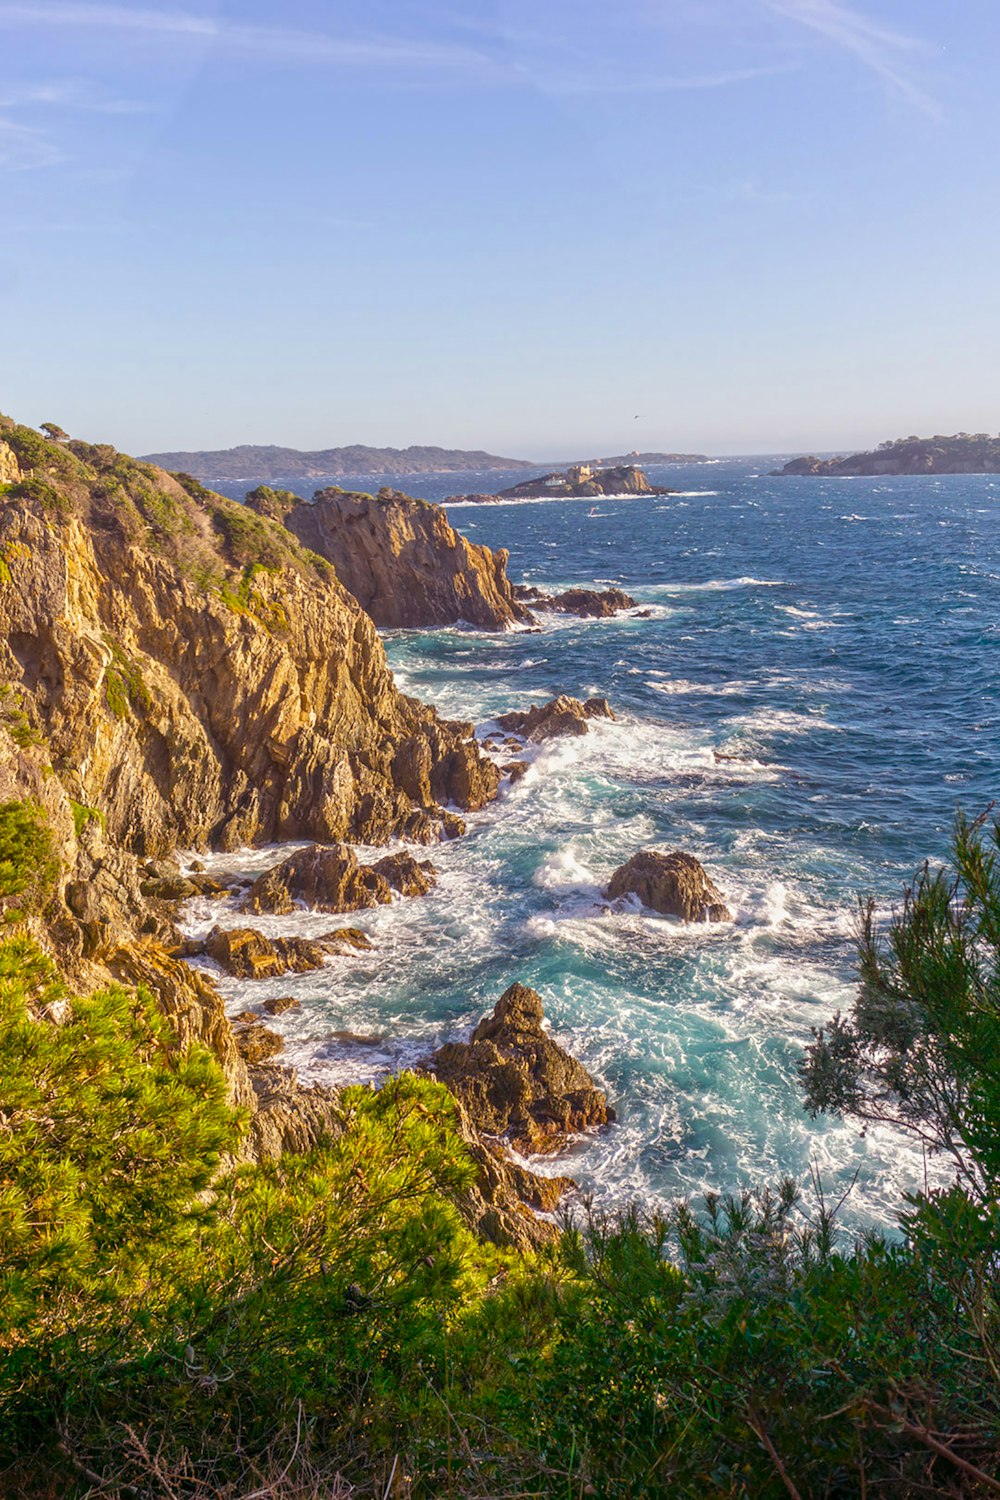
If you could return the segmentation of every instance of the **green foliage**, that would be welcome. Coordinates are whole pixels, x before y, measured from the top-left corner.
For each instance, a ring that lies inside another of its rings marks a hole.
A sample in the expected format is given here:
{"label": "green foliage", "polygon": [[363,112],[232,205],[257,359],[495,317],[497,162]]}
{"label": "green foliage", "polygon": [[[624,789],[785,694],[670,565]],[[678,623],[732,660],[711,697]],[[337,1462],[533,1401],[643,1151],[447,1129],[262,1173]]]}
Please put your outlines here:
{"label": "green foliage", "polygon": [[9,684],[0,684],[0,722],[18,747],[24,749],[31,745],[44,743],[44,735],[33,726],[24,706],[25,701],[22,691]]}
{"label": "green foliage", "polygon": [[890,1123],[915,1136],[930,1150],[949,1154],[964,1186],[978,1196],[994,1200],[1000,1190],[1000,821],[987,828],[984,818],[972,823],[958,818],[949,870],[924,868],[905,895],[903,909],[885,939],[878,930],[872,901],[863,905],[859,951],[861,984],[850,1017],[837,1016],[816,1037],[802,1070],[811,1111],[831,1110],[869,1122]]}
{"label": "green foliage", "polygon": [[245,497],[245,502],[248,508],[261,515],[282,523],[290,511],[302,501],[292,491],[276,490],[267,485],[261,485],[248,492]]}
{"label": "green foliage", "polygon": [[13,450],[22,469],[32,469],[44,466],[50,458],[51,445],[42,434],[31,428],[21,425],[16,425],[4,432],[4,440]]}
{"label": "green foliage", "polygon": [[676,1206],[660,1215],[585,1213],[545,1255],[516,1255],[475,1239],[461,1213],[476,1174],[460,1138],[453,1099],[441,1085],[411,1076],[341,1093],[328,1139],[310,1154],[235,1166],[219,1158],[239,1140],[217,1066],[197,1049],[185,1054],[145,1000],[115,990],[69,1002],[40,952],[22,940],[0,945],[0,1442],[18,1454],[37,1452],[37,1473],[57,1486],[68,1477],[55,1441],[106,1488],[198,1500],[251,1493],[325,1494],[317,1475],[340,1475],[361,1495],[662,1497],[667,1500],[978,1496],[994,1493],[1000,1462],[1000,1212],[991,1162],[1000,1122],[988,1031],[993,1000],[997,831],[958,825],[953,876],[918,880],[886,949],[863,937],[861,1007],[878,1005],[878,1040],[852,1056],[891,1072],[860,1074],[861,1093],[828,1094],[853,1106],[887,1078],[879,1106],[935,1113],[940,1095],[965,1184],[905,1204],[898,1236],[845,1239],[820,1191],[811,1211],[793,1183]]}
{"label": "green foliage", "polygon": [[99,809],[69,799],[69,803],[72,813],[76,837],[79,839],[86,825],[92,821],[98,822],[103,831],[106,826],[105,814]]}
{"label": "green foliage", "polygon": [[125,720],[135,712],[148,713],[153,705],[152,695],[145,682],[140,664],[131,658],[113,637],[105,635],[104,639],[112,653],[112,661],[105,671],[105,699],[112,714],[117,720]]}
{"label": "green foliage", "polygon": [[192,498],[207,504],[214,499],[213,493],[191,474],[181,471],[175,471],[172,476]]}
{"label": "green foliage", "polygon": [[257,564],[269,569],[278,570],[288,558],[290,540],[274,522],[251,511],[235,502],[218,502],[212,516],[213,524],[223,539],[234,561],[243,566]]}
{"label": "green foliage", "polygon": [[72,508],[69,498],[49,482],[37,475],[29,475],[14,483],[7,492],[11,498],[38,501],[45,509],[66,513]]}
{"label": "green foliage", "polygon": [[272,570],[259,563],[250,564],[244,569],[238,585],[234,588],[231,580],[224,581],[219,588],[220,596],[225,604],[236,613],[252,614],[272,632],[277,633],[288,630],[288,619],[281,602],[266,598],[253,584],[255,578]]}
{"label": "green foliage", "polygon": [[32,801],[11,801],[0,805],[0,904],[5,920],[11,920],[42,909],[52,894],[59,874],[60,865],[54,850],[53,838],[41,808]]}

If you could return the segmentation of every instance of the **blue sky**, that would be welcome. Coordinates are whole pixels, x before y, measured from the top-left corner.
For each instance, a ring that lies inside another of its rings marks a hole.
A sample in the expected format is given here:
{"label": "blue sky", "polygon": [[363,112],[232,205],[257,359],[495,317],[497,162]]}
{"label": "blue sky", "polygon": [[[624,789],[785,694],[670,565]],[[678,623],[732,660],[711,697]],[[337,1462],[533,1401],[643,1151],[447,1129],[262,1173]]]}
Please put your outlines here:
{"label": "blue sky", "polygon": [[300,446],[434,442],[546,458],[664,446],[724,453],[849,448],[912,432],[1000,430],[1000,189],[998,185],[1000,6],[988,0],[628,0],[207,0],[89,3],[79,0],[0,0],[0,324],[6,356],[0,407],[33,424],[45,420],[134,451],[268,441]]}

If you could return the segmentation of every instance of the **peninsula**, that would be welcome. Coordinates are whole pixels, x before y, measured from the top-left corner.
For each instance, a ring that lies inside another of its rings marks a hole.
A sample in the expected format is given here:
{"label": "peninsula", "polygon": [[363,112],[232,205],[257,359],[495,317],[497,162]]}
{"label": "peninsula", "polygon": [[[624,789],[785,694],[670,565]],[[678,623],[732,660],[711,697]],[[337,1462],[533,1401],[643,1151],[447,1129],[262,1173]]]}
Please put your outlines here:
{"label": "peninsula", "polygon": [[573,465],[564,471],[556,471],[526,480],[493,494],[476,493],[451,496],[442,503],[500,503],[525,499],[586,498],[670,495],[678,492],[651,484],[643,470],[634,463],[608,468],[598,468],[588,464]]}
{"label": "peninsula", "polygon": [[980,474],[1000,472],[1000,437],[992,438],[987,434],[960,433],[950,436],[936,435],[930,438],[907,437],[884,442],[876,449],[844,457],[821,459],[813,456],[796,458],[773,472],[773,476],[810,476],[845,477],[938,474]]}
{"label": "peninsula", "polygon": [[184,471],[206,484],[234,481],[262,482],[306,479],[465,471],[503,471],[538,468],[529,461],[497,456],[480,450],[471,451],[423,445],[398,448],[355,445],[308,451],[273,445],[242,445],[224,450],[164,452],[147,455],[145,460],[171,472]]}

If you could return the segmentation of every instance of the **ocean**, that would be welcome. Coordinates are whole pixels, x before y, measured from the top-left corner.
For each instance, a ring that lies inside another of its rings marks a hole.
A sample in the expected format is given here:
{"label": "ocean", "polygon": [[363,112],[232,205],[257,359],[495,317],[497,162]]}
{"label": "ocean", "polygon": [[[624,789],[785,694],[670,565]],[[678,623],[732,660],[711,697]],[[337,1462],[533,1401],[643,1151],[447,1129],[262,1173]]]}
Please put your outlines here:
{"label": "ocean", "polygon": [[[418,1061],[445,1039],[462,1037],[514,979],[540,990],[551,1029],[606,1087],[620,1119],[541,1168],[571,1174],[599,1203],[656,1202],[817,1173],[831,1197],[853,1186],[844,1211],[850,1223],[891,1223],[903,1193],[938,1170],[896,1134],[805,1115],[796,1069],[813,1030],[853,999],[857,897],[871,892],[887,919],[922,861],[944,857],[956,808],[978,814],[1000,791],[1000,478],[970,476],[841,480],[767,477],[768,460],[649,469],[650,477],[683,493],[655,499],[552,501],[453,508],[451,520],[473,540],[510,549],[509,576],[550,590],[575,584],[624,587],[642,609],[606,622],[542,615],[540,631],[488,635],[460,629],[389,632],[384,644],[400,687],[487,731],[494,715],[563,693],[607,696],[619,718],[578,739],[551,741],[493,807],[470,818],[467,838],[429,850],[440,879],[431,895],[357,916],[378,946],[310,974],[253,986],[253,998],[293,994],[303,1005],[272,1022],[305,1080],[373,1080]],[[737,917],[733,924],[687,927],[636,909],[613,913],[599,895],[611,872],[638,848],[686,849],[701,859]],[[428,500],[484,486],[484,476],[447,475],[393,481]],[[267,932],[328,930],[330,918],[305,915],[260,920]],[[233,911],[202,901],[191,912],[191,931],[240,920]],[[279,857],[274,849],[211,859],[209,867],[261,869]],[[234,1011],[251,997],[245,984],[221,980]],[[524,477],[489,475],[490,489]]]}

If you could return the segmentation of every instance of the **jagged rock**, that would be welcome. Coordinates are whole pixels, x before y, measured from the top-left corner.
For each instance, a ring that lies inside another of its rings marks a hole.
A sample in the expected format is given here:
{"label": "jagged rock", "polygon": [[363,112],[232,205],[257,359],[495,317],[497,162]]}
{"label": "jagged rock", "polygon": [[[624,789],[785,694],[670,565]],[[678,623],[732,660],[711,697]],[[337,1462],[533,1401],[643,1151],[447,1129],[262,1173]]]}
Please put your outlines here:
{"label": "jagged rock", "polygon": [[687,922],[728,921],[732,919],[722,894],[709,878],[699,861],[691,855],[677,851],[665,854],[654,851],[640,851],[613,874],[605,894],[610,901],[633,894],[648,908]]}
{"label": "jagged rock", "polygon": [[300,1008],[302,1003],[294,997],[277,997],[264,1000],[262,1008],[268,1015],[277,1016],[285,1013],[290,1010]]}
{"label": "jagged rock", "polygon": [[338,912],[364,909],[392,902],[392,888],[404,895],[423,895],[436,882],[436,874],[430,862],[418,862],[406,851],[385,857],[371,866],[360,865],[352,849],[348,845],[313,846],[293,855],[258,878],[248,892],[241,910],[255,913],[288,914],[294,911],[297,902],[316,910]]}
{"label": "jagged rock", "polygon": [[151,859],[178,847],[227,849],[272,840],[436,841],[444,821],[433,794],[415,803],[393,777],[393,759],[403,742],[422,736],[431,750],[426,784],[443,786],[443,801],[480,806],[496,791],[491,768],[476,776],[455,772],[454,755],[474,762],[479,754],[431,710],[397,691],[373,624],[330,568],[277,523],[113,451],[77,443],[50,446],[34,468],[38,494],[13,486],[0,497],[0,547],[12,582],[0,592],[0,677],[16,695],[32,733],[47,742],[47,759],[79,807],[99,809],[111,845]]}
{"label": "jagged rock", "polygon": [[179,903],[199,894],[200,888],[198,884],[182,876],[176,874],[169,876],[146,880],[141,883],[141,892],[145,896],[168,902]]}
{"label": "jagged rock", "polygon": [[284,514],[284,525],[308,547],[334,565],[338,578],[380,627],[435,626],[464,622],[488,630],[500,630],[518,621],[531,622],[531,613],[514,599],[505,573],[508,553],[472,543],[454,530],[442,508],[386,488],[377,497],[332,488],[318,491],[312,502],[301,501]]}
{"label": "jagged rock", "polygon": [[250,1067],[266,1061],[284,1051],[284,1042],[282,1037],[261,1023],[256,1022],[235,1035],[237,1049],[244,1060]]}
{"label": "jagged rock", "polygon": [[312,909],[333,912],[358,910],[392,902],[391,888],[384,875],[371,868],[360,865],[352,849],[346,845],[326,846],[314,845],[293,855],[259,877],[248,892],[241,909],[246,912],[284,915],[293,912],[298,902]]}
{"label": "jagged rock", "polygon": [[531,602],[536,609],[568,613],[584,617],[609,618],[624,610],[634,608],[636,601],[621,589],[611,588],[600,591],[584,588],[573,588],[556,595],[546,594],[533,587],[515,585],[515,594],[518,599]]}
{"label": "jagged rock", "polygon": [[387,1038],[382,1034],[362,1034],[347,1030],[336,1030],[330,1033],[331,1040],[352,1045],[370,1047],[382,1045]]}
{"label": "jagged rock", "polygon": [[257,1161],[276,1159],[286,1152],[306,1152],[335,1139],[344,1132],[338,1091],[319,1085],[308,1088],[301,1086],[293,1069],[266,1061],[251,1070],[254,1095],[253,1106],[246,1145],[246,1155]]}
{"label": "jagged rock", "polygon": [[515,784],[523,778],[529,768],[529,763],[522,760],[518,760],[506,764],[501,767],[502,772],[507,776],[511,784]]}
{"label": "jagged rock", "polygon": [[259,1021],[259,1016],[256,1012],[249,1010],[244,1010],[237,1013],[232,1019],[238,1022],[246,1024],[253,1024]]}
{"label": "jagged rock", "polygon": [[290,972],[302,973],[321,968],[329,952],[325,945],[298,936],[280,937],[271,940],[250,928],[226,929],[215,927],[205,940],[204,951],[228,973],[238,978],[257,979],[280,977]]}
{"label": "jagged rock", "polygon": [[367,933],[360,929],[349,927],[336,929],[323,935],[317,940],[332,951],[341,951],[345,948],[359,950],[371,950],[375,946]]}
{"label": "jagged rock", "polygon": [[425,895],[437,882],[436,870],[430,861],[418,861],[405,850],[381,858],[371,868],[384,877],[391,887],[407,897]]}
{"label": "jagged rock", "polygon": [[430,1069],[458,1096],[476,1130],[507,1138],[519,1151],[536,1153],[560,1150],[572,1134],[614,1120],[614,1113],[586,1070],[542,1030],[543,1005],[537,992],[515,983],[504,993],[491,1015],[480,1022],[468,1043],[450,1043],[438,1050],[430,1061]]}
{"label": "jagged rock", "polygon": [[497,716],[496,722],[505,730],[511,730],[536,743],[546,739],[566,735],[580,736],[588,733],[588,720],[595,718],[615,719],[615,715],[605,698],[592,698],[584,702],[566,695],[561,695],[543,705],[536,706],[525,712],[511,712]]}

